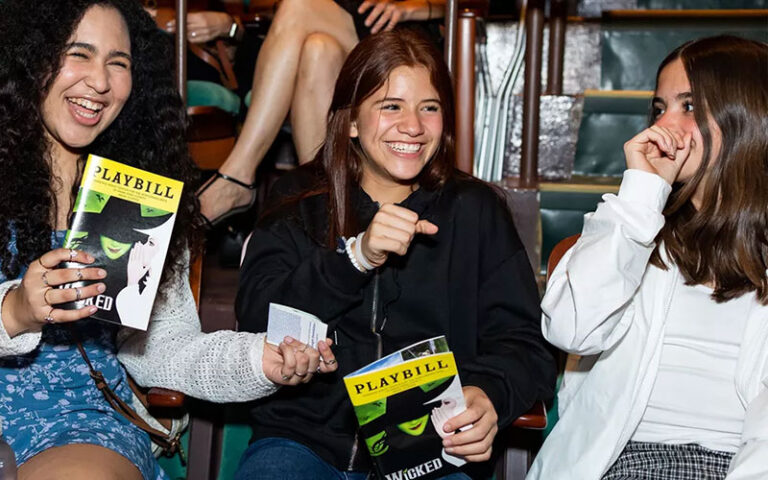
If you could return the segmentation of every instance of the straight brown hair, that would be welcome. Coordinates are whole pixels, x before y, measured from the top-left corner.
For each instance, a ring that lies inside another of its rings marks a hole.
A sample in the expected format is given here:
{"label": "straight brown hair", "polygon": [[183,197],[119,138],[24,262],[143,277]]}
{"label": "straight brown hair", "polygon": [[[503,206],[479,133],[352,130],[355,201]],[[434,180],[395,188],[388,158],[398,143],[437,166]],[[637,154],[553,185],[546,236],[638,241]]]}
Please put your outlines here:
{"label": "straight brown hair", "polygon": [[[664,211],[666,221],[657,238],[657,245],[650,262],[660,268],[667,268],[658,249],[663,247],[670,260],[678,266],[687,285],[714,283],[713,300],[723,302],[753,291],[761,304],[768,305],[768,153],[768,44],[732,36],[716,36],[688,42],[677,48],[661,63],[657,75],[671,62],[680,59],[688,77],[693,98],[695,120],[704,141],[702,163],[692,178],[683,184],[675,184]],[[712,151],[712,133],[707,122],[710,115],[721,132],[722,145],[719,151]],[[703,187],[703,202],[698,211],[690,201],[706,174],[707,180]]]}
{"label": "straight brown hair", "polygon": [[449,73],[441,55],[428,39],[419,33],[405,28],[371,35],[360,42],[348,56],[339,74],[329,112],[328,130],[324,144],[313,161],[321,164],[325,175],[319,190],[327,190],[329,203],[327,244],[334,249],[339,236],[354,236],[359,232],[355,213],[350,202],[350,193],[360,182],[362,175],[362,163],[366,155],[356,138],[350,138],[350,124],[356,119],[360,104],[388,81],[391,72],[399,66],[424,67],[429,72],[431,83],[439,95],[443,120],[443,132],[438,149],[415,180],[421,187],[430,190],[440,189],[453,174],[454,168],[455,148],[453,91]]}

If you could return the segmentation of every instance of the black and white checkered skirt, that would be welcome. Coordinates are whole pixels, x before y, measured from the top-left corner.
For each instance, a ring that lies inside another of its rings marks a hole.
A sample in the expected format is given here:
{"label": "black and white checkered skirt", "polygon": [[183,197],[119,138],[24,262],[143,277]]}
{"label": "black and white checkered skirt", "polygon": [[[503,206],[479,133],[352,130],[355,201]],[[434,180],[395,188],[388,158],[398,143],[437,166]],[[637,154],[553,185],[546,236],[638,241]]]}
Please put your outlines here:
{"label": "black and white checkered skirt", "polygon": [[725,452],[708,449],[696,444],[669,445],[657,443],[635,442],[629,442],[616,461],[602,478],[602,480],[722,480],[726,476],[733,454]]}

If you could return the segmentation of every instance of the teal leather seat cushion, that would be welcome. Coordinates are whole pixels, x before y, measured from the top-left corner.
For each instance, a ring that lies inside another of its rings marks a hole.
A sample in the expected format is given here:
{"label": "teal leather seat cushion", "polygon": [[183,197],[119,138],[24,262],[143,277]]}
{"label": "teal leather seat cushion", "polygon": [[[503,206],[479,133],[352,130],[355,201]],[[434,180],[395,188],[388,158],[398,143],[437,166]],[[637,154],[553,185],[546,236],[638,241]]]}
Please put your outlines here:
{"label": "teal leather seat cushion", "polygon": [[768,0],[637,0],[637,5],[639,9],[764,9],[768,8]]}
{"label": "teal leather seat cushion", "polygon": [[[158,458],[159,465],[171,480],[185,480],[187,477],[187,469],[185,465],[183,465],[179,453],[171,457],[162,456]],[[189,436],[189,429],[181,436],[181,442],[184,453],[189,452],[188,446]]]}
{"label": "teal leather seat cushion", "polygon": [[250,425],[234,423],[225,424],[223,431],[221,461],[219,468],[218,480],[232,480],[239,465],[242,456],[249,444],[252,433]]}
{"label": "teal leather seat cushion", "polygon": [[240,110],[240,98],[234,93],[221,85],[211,82],[195,80],[191,80],[187,82],[187,103],[189,107],[196,106],[212,106],[217,107],[233,115],[237,115]]}
{"label": "teal leather seat cushion", "polygon": [[580,126],[573,171],[574,175],[597,176],[621,176],[625,168],[623,146],[625,142],[647,127],[651,92],[646,96],[637,95],[630,97],[591,95],[585,95],[582,121]]}
{"label": "teal leather seat cushion", "polygon": [[594,211],[602,198],[603,192],[579,192],[549,191],[541,190],[540,195],[540,208],[542,239],[541,252],[542,264],[541,269],[543,273],[546,269],[546,263],[553,248],[559,241],[569,236],[581,233],[583,226],[584,214]]}
{"label": "teal leather seat cushion", "polygon": [[687,41],[698,38],[722,34],[730,34],[768,42],[768,30],[765,16],[749,18],[706,18],[692,19],[670,18],[655,18],[651,20],[620,18],[604,20],[602,24],[602,44],[601,89],[608,90],[653,90],[655,86],[655,76],[657,67],[666,55],[678,46]]}
{"label": "teal leather seat cushion", "polygon": [[[248,424],[232,423],[224,424],[221,442],[221,456],[218,474],[214,480],[229,480],[233,479],[241,458],[249,444],[252,433],[252,428]],[[177,454],[172,457],[161,457],[157,460],[165,473],[173,480],[185,480],[187,476],[187,467],[181,463],[181,457]],[[188,444],[189,438],[189,430],[180,438],[185,452],[189,452]]]}

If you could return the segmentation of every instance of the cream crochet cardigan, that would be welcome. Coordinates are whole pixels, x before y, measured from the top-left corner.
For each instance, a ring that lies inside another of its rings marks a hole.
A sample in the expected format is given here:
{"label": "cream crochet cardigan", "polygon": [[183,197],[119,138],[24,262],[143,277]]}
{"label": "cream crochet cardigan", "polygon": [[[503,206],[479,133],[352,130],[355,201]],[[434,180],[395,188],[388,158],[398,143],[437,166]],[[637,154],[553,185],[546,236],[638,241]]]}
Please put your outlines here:
{"label": "cream crochet cardigan", "polygon": [[[144,332],[125,328],[118,333],[118,358],[137,383],[144,386],[155,386],[177,390],[196,398],[214,402],[232,402],[247,401],[267,396],[279,388],[264,375],[261,362],[265,335],[245,332],[223,331],[203,334],[186,272],[158,293],[152,313],[148,330]],[[0,356],[21,355],[34,350],[40,341],[41,333],[26,333],[10,338],[3,325],[0,312]],[[0,303],[4,300],[9,290],[19,284],[20,279],[0,283]]]}

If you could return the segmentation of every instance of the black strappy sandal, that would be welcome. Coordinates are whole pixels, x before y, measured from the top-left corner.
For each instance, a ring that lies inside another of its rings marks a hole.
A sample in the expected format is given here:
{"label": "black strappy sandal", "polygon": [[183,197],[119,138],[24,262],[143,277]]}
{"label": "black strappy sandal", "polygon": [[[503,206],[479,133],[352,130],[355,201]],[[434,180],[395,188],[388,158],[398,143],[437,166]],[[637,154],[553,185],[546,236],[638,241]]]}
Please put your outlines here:
{"label": "black strappy sandal", "polygon": [[256,183],[248,184],[220,172],[216,171],[215,175],[209,178],[201,188],[195,193],[198,198],[214,183],[220,178],[233,183],[241,187],[251,191],[251,200],[246,204],[234,208],[220,215],[214,219],[209,219],[204,216],[202,216],[208,228],[211,229],[223,223],[226,219],[238,214],[248,211],[254,204],[257,198],[256,191],[257,186]]}

